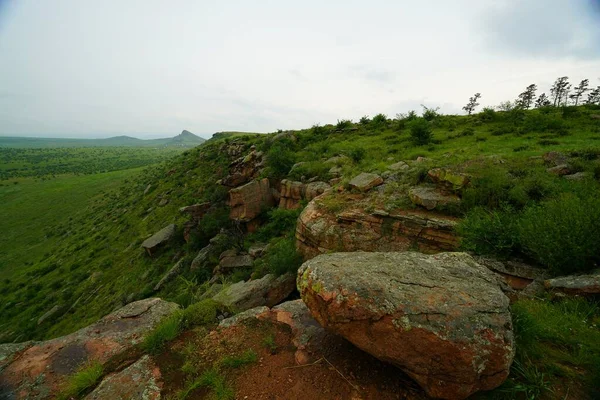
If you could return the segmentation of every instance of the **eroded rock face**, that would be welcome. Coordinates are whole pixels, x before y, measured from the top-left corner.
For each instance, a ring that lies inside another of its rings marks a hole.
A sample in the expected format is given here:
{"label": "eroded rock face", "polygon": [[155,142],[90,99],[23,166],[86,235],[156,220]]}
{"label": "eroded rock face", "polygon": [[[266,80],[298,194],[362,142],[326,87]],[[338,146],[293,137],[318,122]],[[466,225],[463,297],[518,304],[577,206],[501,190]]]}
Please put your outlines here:
{"label": "eroded rock face", "polygon": [[272,307],[285,299],[292,293],[295,288],[295,278],[292,274],[288,274],[276,277],[270,273],[262,278],[246,282],[242,281],[229,286],[213,297],[214,300],[238,312],[261,306]]}
{"label": "eroded rock face", "polygon": [[145,355],[136,362],[119,373],[112,374],[103,379],[97,388],[84,398],[87,400],[118,400],[133,399],[156,400],[161,399],[162,379],[161,372],[150,356]]}
{"label": "eroded rock face", "polygon": [[170,224],[153,235],[149,238],[144,241],[141,246],[147,251],[150,256],[157,248],[163,245],[173,238],[175,234],[176,230],[176,224]]}
{"label": "eroded rock face", "polygon": [[254,219],[265,209],[272,208],[275,201],[270,185],[269,180],[265,178],[259,181],[253,181],[229,191],[229,206],[231,207],[230,218],[237,221],[248,222]]}
{"label": "eroded rock face", "polygon": [[301,182],[284,179],[281,182],[279,208],[290,209],[294,209],[298,208],[303,197],[305,189],[305,185]]}
{"label": "eroded rock face", "polygon": [[297,247],[306,260],[320,254],[336,251],[405,251],[415,247],[426,253],[455,250],[458,246],[458,238],[453,230],[457,223],[455,218],[419,210],[403,210],[389,213],[385,212],[380,213],[376,210],[371,213],[359,208],[344,211],[337,214],[327,209],[321,201],[319,196],[308,204],[299,217],[296,228]]}
{"label": "eroded rock face", "polygon": [[[42,342],[29,342],[6,357],[7,362],[0,373],[0,398],[21,399],[45,399],[53,397],[59,389],[59,385],[65,377],[75,372],[79,366],[88,361],[94,360],[103,364],[107,362],[113,357],[131,350],[160,320],[176,311],[180,307],[176,304],[164,301],[158,298],[152,298],[131,303],[87,327],[66,336]],[[6,346],[10,346],[13,351],[15,345],[0,345],[0,355]]]}
{"label": "eroded rock face", "polygon": [[417,381],[430,396],[445,399],[463,399],[480,390],[490,390],[500,385],[507,377],[514,354],[514,341],[508,299],[499,288],[496,278],[489,270],[475,262],[472,257],[464,253],[444,253],[433,255],[409,252],[399,253],[367,253],[357,252],[321,255],[303,264],[298,273],[298,288],[304,301],[318,322],[327,329],[341,335],[363,350],[382,360],[396,365]]}

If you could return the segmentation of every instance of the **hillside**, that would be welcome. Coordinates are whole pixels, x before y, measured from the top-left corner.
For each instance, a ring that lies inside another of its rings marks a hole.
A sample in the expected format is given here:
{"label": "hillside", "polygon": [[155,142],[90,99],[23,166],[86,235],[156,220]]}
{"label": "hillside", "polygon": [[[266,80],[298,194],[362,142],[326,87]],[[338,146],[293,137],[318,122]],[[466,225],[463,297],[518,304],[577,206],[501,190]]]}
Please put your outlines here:
{"label": "hillside", "polygon": [[19,137],[0,136],[0,148],[72,148],[99,147],[182,147],[187,148],[196,146],[207,140],[185,130],[182,133],[172,138],[151,139],[145,140],[127,136],[118,136],[102,139],[73,139],[51,138]]}
{"label": "hillside", "polygon": [[[489,396],[499,398],[563,398],[568,393],[585,400],[596,396],[600,379],[600,307],[586,298],[571,299],[539,289],[532,298],[521,294],[522,289],[556,276],[594,272],[600,259],[600,105],[497,112],[490,109],[471,116],[442,115],[428,109],[421,118],[411,114],[392,119],[381,116],[265,135],[237,133],[217,134],[210,140],[128,178],[122,185],[97,196],[84,211],[49,219],[42,238],[22,232],[24,243],[36,242],[47,251],[29,251],[26,246],[0,260],[0,342],[50,339],[90,325],[108,313],[133,302],[155,297],[187,307],[243,281],[255,282],[268,276],[293,276],[292,289],[270,306],[301,296],[314,315],[327,309],[316,296],[327,284],[312,282],[297,293],[294,279],[303,260],[338,252],[387,252],[418,251],[425,254],[462,250],[493,260],[480,262],[508,269],[498,275],[506,279],[503,289],[512,300],[511,310],[515,333],[516,357],[508,381]],[[153,349],[162,368],[173,375],[166,391],[180,399],[191,393],[202,399],[218,387],[218,372],[232,378],[249,393],[258,390],[237,368],[228,369],[207,350],[222,345],[225,358],[232,342],[238,350],[256,345],[272,327],[249,326],[246,338],[234,332],[219,341],[205,333],[214,327],[217,310],[213,317],[192,332],[179,317],[173,338],[185,331],[171,346],[162,342]],[[207,363],[216,363],[212,384],[190,384],[203,376],[204,365],[184,363],[195,350],[185,350],[190,344]],[[348,344],[336,343],[320,350],[326,360],[338,358],[356,376],[362,376],[348,356],[334,351]],[[390,399],[396,394],[387,377],[363,376],[361,383],[381,386]],[[272,331],[274,346],[287,349],[292,340],[289,332]],[[423,399],[426,395],[406,376],[405,395]],[[170,141],[184,145],[197,140],[186,130]],[[242,310],[240,302],[219,308],[219,316]],[[377,361],[358,355],[365,368],[384,368]],[[30,210],[29,220],[47,211],[42,206]],[[252,350],[267,358],[269,343]],[[336,322],[323,313],[318,320],[321,325]],[[256,354],[238,362],[243,365],[256,363]],[[334,382],[336,374],[323,371],[323,379]],[[518,264],[532,274],[507,270]],[[0,194],[10,200],[9,187],[0,187]],[[281,350],[280,362],[295,355]],[[413,369],[407,374],[422,384]],[[347,331],[341,335],[355,344]],[[223,305],[232,299],[222,294]],[[338,396],[351,395],[339,388]],[[374,349],[366,351],[381,359]],[[0,225],[5,232],[12,226]]]}

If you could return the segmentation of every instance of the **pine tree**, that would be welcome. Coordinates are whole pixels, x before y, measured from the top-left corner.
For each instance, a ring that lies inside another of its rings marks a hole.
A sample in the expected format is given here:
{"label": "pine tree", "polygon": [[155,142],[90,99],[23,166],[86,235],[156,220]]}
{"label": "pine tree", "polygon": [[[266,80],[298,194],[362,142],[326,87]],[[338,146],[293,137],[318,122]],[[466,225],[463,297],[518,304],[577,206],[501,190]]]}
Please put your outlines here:
{"label": "pine tree", "polygon": [[466,114],[471,115],[475,108],[480,105],[477,101],[480,97],[481,99],[481,94],[477,92],[474,96],[470,97],[469,102],[462,108],[468,113]]}
{"label": "pine tree", "polygon": [[535,106],[536,108],[545,107],[552,105],[551,101],[549,99],[545,93],[542,93],[537,99],[535,103]]}
{"label": "pine tree", "polygon": [[535,98],[535,93],[537,90],[537,84],[531,84],[526,88],[524,92],[521,93],[515,103],[516,103],[517,107],[525,109],[529,109],[531,106]]}
{"label": "pine tree", "polygon": [[567,94],[570,87],[571,86],[568,81],[568,76],[563,76],[565,77],[560,77],[556,80],[551,89],[551,93],[553,100],[553,104],[555,107],[560,105],[564,98],[565,94]]}
{"label": "pine tree", "polygon": [[575,106],[577,106],[580,98],[585,92],[589,91],[588,87],[589,85],[589,79],[585,79],[581,81],[579,85],[574,88],[574,93],[568,97],[575,101],[574,102]]}

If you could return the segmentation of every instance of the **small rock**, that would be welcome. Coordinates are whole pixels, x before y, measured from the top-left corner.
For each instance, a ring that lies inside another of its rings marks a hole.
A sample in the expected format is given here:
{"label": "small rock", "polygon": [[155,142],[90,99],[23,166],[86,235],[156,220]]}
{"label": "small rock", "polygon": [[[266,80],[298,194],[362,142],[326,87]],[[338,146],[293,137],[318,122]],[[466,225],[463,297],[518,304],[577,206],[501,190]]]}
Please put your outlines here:
{"label": "small rock", "polygon": [[409,169],[410,167],[407,163],[403,161],[400,161],[398,162],[388,166],[388,170],[394,171],[398,171],[405,170]]}
{"label": "small rock", "polygon": [[409,197],[413,204],[424,207],[428,210],[432,210],[441,205],[456,204],[460,204],[460,199],[456,195],[450,194],[444,194],[432,187],[426,186],[420,186],[418,187],[414,187],[409,190]]}
{"label": "small rock", "polygon": [[544,154],[543,154],[542,158],[545,164],[550,166],[553,167],[566,164],[568,163],[569,159],[565,154],[556,151],[552,151]]}
{"label": "small rock", "polygon": [[219,264],[221,270],[227,269],[244,268],[248,268],[252,267],[253,263],[253,258],[248,254],[239,254],[234,253],[233,256],[231,253],[221,257]]}
{"label": "small rock", "polygon": [[548,172],[555,175],[562,176],[568,175],[572,174],[572,171],[568,164],[562,164],[551,168],[548,168],[547,171]]}
{"label": "small rock", "polygon": [[158,291],[162,289],[166,283],[167,283],[177,276],[182,273],[184,259],[182,258],[172,267],[154,287],[154,291]]}
{"label": "small rock", "polygon": [[468,185],[470,181],[470,176],[466,174],[460,173],[455,172],[448,169],[442,168],[435,168],[427,172],[428,176],[435,184],[439,186],[443,189],[453,192],[457,192],[461,191],[464,187]]}
{"label": "small rock", "polygon": [[584,172],[577,172],[577,173],[564,176],[564,179],[575,181],[581,181],[585,179],[588,175],[588,173]]}
{"label": "small rock", "polygon": [[596,295],[600,294],[600,271],[593,274],[565,276],[547,280],[544,283],[545,289],[557,291],[568,294],[579,295]]}
{"label": "small rock", "polygon": [[214,300],[236,311],[244,311],[254,307],[263,306],[271,307],[288,297],[295,290],[295,278],[293,274],[288,274],[276,277],[270,273],[262,278],[246,282],[242,281],[229,286],[213,297]]}
{"label": "small rock", "polygon": [[152,186],[151,184],[148,184],[143,193],[143,195],[146,195],[151,190]]}
{"label": "small rock", "polygon": [[59,313],[60,310],[61,312],[62,306],[57,304],[53,306],[50,310],[45,313],[38,319],[37,324],[40,325],[46,320],[54,316]]}
{"label": "small rock", "polygon": [[176,231],[176,224],[170,224],[153,235],[142,243],[141,247],[145,248],[150,255],[160,246],[168,242],[174,235]]}
{"label": "small rock", "polygon": [[159,201],[158,206],[162,207],[166,206],[169,202],[168,198],[162,198],[160,202]]}

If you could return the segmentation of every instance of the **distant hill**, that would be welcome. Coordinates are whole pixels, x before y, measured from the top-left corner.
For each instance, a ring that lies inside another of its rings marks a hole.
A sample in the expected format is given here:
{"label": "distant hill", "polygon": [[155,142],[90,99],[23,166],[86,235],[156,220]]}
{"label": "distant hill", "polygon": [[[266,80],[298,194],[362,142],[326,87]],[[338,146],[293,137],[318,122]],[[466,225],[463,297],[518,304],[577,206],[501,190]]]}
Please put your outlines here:
{"label": "distant hill", "polygon": [[171,138],[151,139],[145,140],[123,135],[102,139],[74,139],[52,138],[18,137],[4,137],[0,136],[0,147],[21,148],[50,148],[73,147],[177,147],[194,147],[205,142],[205,139],[198,136],[184,129],[181,134]]}

